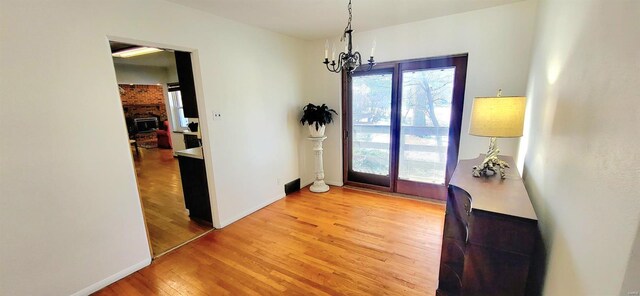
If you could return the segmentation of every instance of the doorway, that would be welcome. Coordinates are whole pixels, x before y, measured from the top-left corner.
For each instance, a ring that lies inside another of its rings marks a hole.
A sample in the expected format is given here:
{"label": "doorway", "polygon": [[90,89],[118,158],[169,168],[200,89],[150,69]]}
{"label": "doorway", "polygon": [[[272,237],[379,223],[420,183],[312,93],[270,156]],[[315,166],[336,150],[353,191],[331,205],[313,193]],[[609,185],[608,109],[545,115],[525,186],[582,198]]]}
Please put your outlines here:
{"label": "doorway", "polygon": [[[153,48],[132,44],[110,41],[111,49],[123,113],[128,134],[136,180],[151,251],[153,257],[158,257],[212,230],[212,219],[201,144],[193,75],[190,53],[161,48]],[[189,147],[185,143],[188,139],[197,144]]]}
{"label": "doorway", "polygon": [[459,147],[466,75],[467,54],[461,55],[378,64],[370,71],[356,71],[350,75],[343,74],[343,171],[346,184],[434,199],[446,200],[447,186],[457,162]]}

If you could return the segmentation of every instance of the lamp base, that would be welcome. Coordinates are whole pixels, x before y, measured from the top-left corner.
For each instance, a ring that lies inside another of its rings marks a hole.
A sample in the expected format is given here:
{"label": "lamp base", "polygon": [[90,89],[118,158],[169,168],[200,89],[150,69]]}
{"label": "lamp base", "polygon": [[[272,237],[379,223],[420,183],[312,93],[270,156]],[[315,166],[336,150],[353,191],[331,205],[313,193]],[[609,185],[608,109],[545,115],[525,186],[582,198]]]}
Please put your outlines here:
{"label": "lamp base", "polygon": [[[499,159],[498,156],[499,150],[497,147],[497,139],[493,136],[490,141],[490,146],[486,156],[483,162],[479,165],[472,168],[472,173],[474,177],[488,176],[498,174],[498,172],[503,180],[506,176],[505,172],[505,168],[511,168],[506,162]],[[490,170],[492,173],[488,174]]]}

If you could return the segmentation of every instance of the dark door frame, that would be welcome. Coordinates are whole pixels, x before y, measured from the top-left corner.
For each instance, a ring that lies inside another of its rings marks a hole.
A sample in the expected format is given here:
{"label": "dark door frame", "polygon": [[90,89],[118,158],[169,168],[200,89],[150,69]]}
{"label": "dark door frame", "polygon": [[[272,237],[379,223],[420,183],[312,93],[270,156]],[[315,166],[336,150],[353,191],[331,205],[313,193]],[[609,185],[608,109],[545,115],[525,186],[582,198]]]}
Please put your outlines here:
{"label": "dark door frame", "polygon": [[[446,56],[379,63],[370,71],[378,71],[384,73],[393,72],[391,107],[392,113],[390,156],[390,173],[388,177],[376,175],[369,175],[350,171],[350,167],[352,158],[350,129],[352,120],[351,111],[351,75],[342,72],[342,123],[343,133],[342,137],[343,155],[343,177],[345,185],[361,187],[388,192],[406,193],[411,191],[418,192],[420,197],[440,199],[446,199],[446,187],[457,164],[462,123],[468,54],[458,54]],[[401,90],[400,84],[403,70],[431,68],[443,68],[456,66],[452,99],[452,114],[449,127],[449,142],[447,152],[447,164],[444,187],[440,185],[412,182],[398,179],[399,138],[400,134]],[[356,70],[353,75],[365,75],[372,73]],[[389,180],[386,184],[385,179]]]}
{"label": "dark door frame", "polygon": [[[344,151],[352,151],[352,142],[347,140],[350,136],[350,130],[347,126],[352,122],[351,104],[346,103],[344,94],[351,96],[351,82],[352,76],[343,72],[343,100],[342,107],[343,131],[343,136],[342,138],[343,146],[343,171],[345,184],[350,185],[355,185],[372,189],[387,191],[393,187],[392,173],[395,170],[390,166],[388,176],[384,176],[372,174],[351,171],[350,168],[352,157],[351,153],[344,153]],[[357,77],[359,74],[370,75],[378,73],[381,74],[391,74],[395,79],[396,65],[387,63],[377,65],[373,70],[367,72],[359,71],[352,74]],[[393,99],[393,94],[396,90],[396,83],[392,83],[392,98],[391,102],[392,110],[395,103]],[[393,154],[390,153],[390,161]],[[390,165],[395,164],[391,160]],[[389,152],[393,151],[391,146]],[[390,133],[394,132],[390,129]],[[344,81],[349,81],[345,84]],[[393,141],[390,142],[393,146]]]}

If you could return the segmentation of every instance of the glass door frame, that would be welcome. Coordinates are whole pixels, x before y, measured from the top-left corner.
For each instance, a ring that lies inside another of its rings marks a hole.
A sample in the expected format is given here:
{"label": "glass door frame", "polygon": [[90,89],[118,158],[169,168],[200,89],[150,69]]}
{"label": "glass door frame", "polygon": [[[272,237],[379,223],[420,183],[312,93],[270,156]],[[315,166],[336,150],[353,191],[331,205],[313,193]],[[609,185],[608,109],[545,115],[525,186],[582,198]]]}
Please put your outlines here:
{"label": "glass door frame", "polygon": [[[351,95],[352,84],[351,77],[343,72],[342,77],[342,110],[343,176],[345,185],[355,186],[389,192],[394,192],[413,195],[421,197],[446,200],[447,188],[452,174],[457,164],[462,123],[468,54],[455,55],[402,61],[387,62],[378,64],[369,72],[360,71],[356,70],[353,75],[371,75],[376,71],[382,73],[393,73],[392,80],[391,108],[392,112],[391,117],[390,169],[389,176],[384,176],[354,172],[351,167],[352,163],[351,126],[352,122]],[[402,71],[455,67],[454,83],[449,130],[446,172],[444,185],[424,183],[398,179],[399,169],[401,120],[402,76]]]}
{"label": "glass door frame", "polygon": [[[343,71],[343,104],[342,109],[343,131],[343,177],[346,185],[355,185],[372,189],[384,191],[390,191],[393,186],[393,173],[395,169],[391,166],[396,162],[393,161],[394,141],[390,137],[390,152],[389,159],[390,163],[388,176],[384,176],[354,171],[352,168],[352,132],[351,128],[352,120],[352,104],[350,103],[351,93],[351,83],[352,76],[347,75]],[[395,74],[398,66],[390,64],[380,64],[370,71],[366,72],[360,71],[353,74],[353,76],[383,74],[392,74],[392,80],[397,79]],[[391,97],[391,109],[393,113],[395,101],[394,94],[396,91],[397,83],[392,81]],[[348,94],[349,102],[345,101],[345,94]],[[393,134],[392,123],[390,129],[390,134]]]}

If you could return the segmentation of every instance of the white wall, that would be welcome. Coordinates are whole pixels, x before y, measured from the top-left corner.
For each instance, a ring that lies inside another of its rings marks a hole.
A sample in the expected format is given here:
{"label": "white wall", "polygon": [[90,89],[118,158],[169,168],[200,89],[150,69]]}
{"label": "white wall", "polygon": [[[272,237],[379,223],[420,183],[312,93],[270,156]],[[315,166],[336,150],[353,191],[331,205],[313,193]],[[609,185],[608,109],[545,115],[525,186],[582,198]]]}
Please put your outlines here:
{"label": "white wall", "polygon": [[144,85],[165,84],[168,82],[168,68],[166,67],[133,65],[125,64],[114,64],[117,82],[119,84],[140,84]]}
{"label": "white wall", "polygon": [[[285,195],[279,180],[292,180],[298,177],[297,148],[299,140],[296,110],[300,106],[302,69],[298,62],[303,57],[302,44],[291,38],[244,25],[162,1],[20,1],[2,0],[0,4],[0,59],[2,99],[0,107],[0,200],[0,295],[68,295],[74,293],[86,294],[149,263],[150,258],[118,89],[107,36],[118,36],[117,40],[194,51],[203,136],[215,225],[223,226]],[[223,114],[222,120],[212,121],[212,110]]]}
{"label": "white wall", "polygon": [[172,65],[167,68],[167,82],[172,83],[179,82],[179,80],[177,74],[177,70],[176,65]]}
{"label": "white wall", "polygon": [[623,285],[620,292],[619,296],[628,296],[630,292],[640,292],[640,273],[640,228],[638,228],[633,245],[631,254],[629,258],[628,263],[625,274]]}
{"label": "white wall", "polygon": [[[358,46],[362,54],[369,55],[372,42],[377,39],[376,58],[378,62],[391,61],[465,53],[469,53],[459,159],[474,158],[488,149],[489,139],[471,136],[467,134],[472,101],[475,96],[494,96],[501,87],[505,95],[521,95],[525,93],[530,60],[530,50],[532,43],[536,1],[529,0],[522,2],[422,21],[363,32],[357,30],[357,16],[354,20],[354,47]],[[341,80],[340,75],[328,72],[322,62],[325,40],[318,40],[309,44],[308,81],[305,100],[316,103],[326,103],[337,111],[341,110]],[[329,126],[326,132],[328,137],[324,146],[326,180],[330,183],[339,185],[343,183],[342,172],[341,121],[339,117],[337,123]],[[313,181],[313,156],[309,144],[303,142],[300,148],[303,154],[300,161],[303,185]],[[499,139],[499,145],[503,155],[517,155],[518,139]],[[302,130],[302,135],[306,136],[308,132]]]}
{"label": "white wall", "polygon": [[640,216],[640,200],[637,195],[640,182],[640,142],[637,131],[640,126],[640,34],[640,1],[607,0],[577,1],[554,0],[540,2],[538,25],[527,96],[529,100],[528,116],[523,147],[526,153],[524,172],[525,183],[535,207],[548,253],[548,266],[544,291],[544,295],[627,295],[621,288]]}

